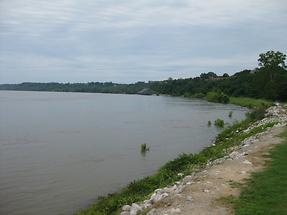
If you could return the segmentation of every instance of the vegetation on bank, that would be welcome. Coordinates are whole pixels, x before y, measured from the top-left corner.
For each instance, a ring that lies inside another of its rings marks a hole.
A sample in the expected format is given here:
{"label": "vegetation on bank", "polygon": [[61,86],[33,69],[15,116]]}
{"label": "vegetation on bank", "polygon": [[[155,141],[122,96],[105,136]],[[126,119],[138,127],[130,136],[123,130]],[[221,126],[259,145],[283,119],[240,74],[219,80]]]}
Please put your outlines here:
{"label": "vegetation on bank", "polygon": [[235,209],[235,215],[247,215],[252,214],[261,215],[270,214],[283,215],[287,214],[287,167],[287,131],[286,129],[282,136],[283,136],[284,140],[283,144],[278,145],[270,151],[270,156],[271,160],[263,171],[254,173],[247,183],[243,185],[241,193],[239,199],[232,199]]}
{"label": "vegetation on bank", "polygon": [[241,107],[254,108],[262,108],[268,107],[273,105],[273,102],[268,100],[260,99],[249,98],[243,97],[229,97],[229,103],[236,105],[243,106]]}
{"label": "vegetation on bank", "polygon": [[252,101],[245,98],[237,99],[234,97],[247,97],[257,99],[264,99],[272,101],[287,101],[287,72],[285,64],[286,55],[280,52],[270,51],[259,55],[259,67],[252,70],[244,70],[231,76],[227,74],[219,76],[213,72],[203,73],[198,77],[182,79],[171,79],[160,81],[139,82],[132,84],[120,84],[109,82],[102,83],[98,82],[80,83],[33,83],[11,84],[6,84],[0,85],[0,90],[17,90],[40,91],[84,92],[109,93],[134,94],[150,91],[156,94],[163,94],[177,96],[182,96],[200,98],[205,98],[211,102],[231,103],[249,107],[254,105]]}
{"label": "vegetation on bank", "polygon": [[[243,132],[252,123],[261,118],[255,118],[262,116],[259,114],[250,114],[246,120],[228,127],[216,137],[214,145],[206,148],[197,154],[182,154],[177,158],[167,163],[159,169],[157,173],[151,176],[146,177],[140,180],[134,181],[120,191],[109,195],[105,197],[100,197],[93,206],[86,210],[79,212],[78,215],[113,215],[119,214],[121,207],[124,205],[145,200],[152,194],[155,189],[169,186],[186,175],[198,170],[210,161],[226,156],[228,154],[231,147],[235,146],[246,138],[258,133],[265,131],[269,127],[271,127],[275,124],[269,124],[255,128],[247,132]],[[177,173],[183,173],[183,176],[182,175]]]}

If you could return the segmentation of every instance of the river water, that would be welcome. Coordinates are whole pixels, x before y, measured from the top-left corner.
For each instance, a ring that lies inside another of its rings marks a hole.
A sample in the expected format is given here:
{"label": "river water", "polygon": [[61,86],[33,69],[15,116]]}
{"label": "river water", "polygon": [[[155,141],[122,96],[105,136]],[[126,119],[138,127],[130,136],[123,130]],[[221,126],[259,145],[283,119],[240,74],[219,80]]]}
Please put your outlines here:
{"label": "river water", "polygon": [[[118,190],[130,181],[152,174],[166,162],[177,157],[181,153],[194,153],[198,152],[210,144],[220,130],[213,126],[208,127],[206,122],[221,118],[230,123],[244,118],[246,110],[237,106],[209,103],[205,101],[163,96],[151,96],[73,93],[0,91],[0,215],[68,215],[88,206],[99,196]],[[150,146],[150,150],[145,156],[140,153],[140,146],[143,142]],[[233,111],[233,118],[228,117],[229,111]]]}

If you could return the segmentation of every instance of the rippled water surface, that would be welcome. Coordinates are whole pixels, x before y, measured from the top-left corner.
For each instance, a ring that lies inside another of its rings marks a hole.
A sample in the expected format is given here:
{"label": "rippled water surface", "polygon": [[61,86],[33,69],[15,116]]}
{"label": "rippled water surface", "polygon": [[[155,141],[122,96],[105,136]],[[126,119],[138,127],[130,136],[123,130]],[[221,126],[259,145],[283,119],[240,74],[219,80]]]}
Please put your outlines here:
{"label": "rippled water surface", "polygon": [[[245,115],[245,109],[231,105],[214,104],[198,100],[189,100],[181,98],[157,96],[120,95],[98,94],[37,92],[22,92],[0,91],[0,214],[19,215],[40,215],[72,214],[80,209],[89,205],[97,196],[106,194],[117,190],[132,180],[154,173],[160,166],[183,152],[198,152],[205,146],[209,145],[219,131],[213,126],[208,128],[207,121],[222,118],[229,122],[243,119]],[[146,142],[150,147],[150,151],[145,156],[141,155],[139,145]],[[233,119],[228,118],[229,111],[233,111]]]}

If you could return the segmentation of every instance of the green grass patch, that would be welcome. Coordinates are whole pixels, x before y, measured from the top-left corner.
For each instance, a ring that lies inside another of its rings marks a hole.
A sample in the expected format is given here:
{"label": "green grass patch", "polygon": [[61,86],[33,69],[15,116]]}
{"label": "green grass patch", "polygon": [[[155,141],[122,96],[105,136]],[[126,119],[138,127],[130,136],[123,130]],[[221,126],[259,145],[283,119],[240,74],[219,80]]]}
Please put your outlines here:
{"label": "green grass patch", "polygon": [[180,180],[182,177],[178,176],[178,173],[183,173],[183,176],[188,175],[206,165],[210,161],[226,156],[229,152],[231,147],[235,146],[245,139],[257,133],[265,131],[268,127],[272,127],[274,124],[270,124],[256,128],[248,132],[243,132],[254,120],[248,118],[245,120],[228,127],[221,132],[216,138],[214,146],[207,147],[197,154],[182,154],[177,158],[167,163],[159,169],[157,173],[151,176],[146,177],[140,180],[134,181],[120,191],[98,199],[93,206],[78,213],[78,215],[112,215],[119,214],[121,207],[124,205],[142,201],[148,198],[152,194],[155,189],[171,185],[176,181]]}
{"label": "green grass patch", "polygon": [[275,215],[287,215],[287,148],[287,130],[283,133],[284,143],[276,146],[275,148],[271,150],[270,155],[271,160],[266,168],[262,172],[254,173],[242,189],[241,195],[238,199],[234,201],[235,214],[238,215],[268,215],[266,214]]}
{"label": "green grass patch", "polygon": [[250,108],[255,108],[268,107],[273,105],[273,102],[271,101],[260,99],[249,98],[243,97],[229,97],[229,103],[245,107]]}

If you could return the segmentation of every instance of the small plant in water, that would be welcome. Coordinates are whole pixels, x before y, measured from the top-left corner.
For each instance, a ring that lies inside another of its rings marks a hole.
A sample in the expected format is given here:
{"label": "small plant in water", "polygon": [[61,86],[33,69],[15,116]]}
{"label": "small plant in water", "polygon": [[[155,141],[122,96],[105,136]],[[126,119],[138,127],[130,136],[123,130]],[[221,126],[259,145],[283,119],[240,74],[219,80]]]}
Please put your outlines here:
{"label": "small plant in water", "polygon": [[208,122],[208,126],[209,128],[212,124],[210,120]]}
{"label": "small plant in water", "polygon": [[214,125],[218,127],[223,128],[225,123],[224,124],[224,120],[220,119],[216,119],[214,123]]}
{"label": "small plant in water", "polygon": [[146,143],[142,144],[141,145],[141,152],[144,153],[150,150],[149,149],[149,148]]}
{"label": "small plant in water", "polygon": [[232,118],[233,113],[234,112],[230,111],[228,116],[230,117],[228,118]]}

